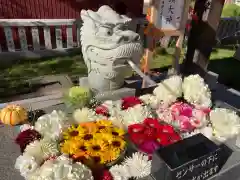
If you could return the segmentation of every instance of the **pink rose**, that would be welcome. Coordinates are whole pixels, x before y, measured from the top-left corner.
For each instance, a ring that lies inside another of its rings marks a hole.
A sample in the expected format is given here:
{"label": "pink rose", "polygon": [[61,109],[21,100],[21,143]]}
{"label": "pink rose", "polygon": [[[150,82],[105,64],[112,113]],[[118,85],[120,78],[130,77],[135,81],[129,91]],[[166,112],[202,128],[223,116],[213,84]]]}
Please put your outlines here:
{"label": "pink rose", "polygon": [[189,117],[192,117],[192,110],[193,110],[192,106],[188,105],[190,104],[180,102],[176,102],[178,103],[174,103],[171,107],[171,110],[174,117],[180,116],[181,115]]}
{"label": "pink rose", "polygon": [[185,131],[188,132],[194,130],[195,128],[192,124],[189,117],[185,116],[181,116],[183,115],[177,117],[177,122],[178,120],[181,131]]}

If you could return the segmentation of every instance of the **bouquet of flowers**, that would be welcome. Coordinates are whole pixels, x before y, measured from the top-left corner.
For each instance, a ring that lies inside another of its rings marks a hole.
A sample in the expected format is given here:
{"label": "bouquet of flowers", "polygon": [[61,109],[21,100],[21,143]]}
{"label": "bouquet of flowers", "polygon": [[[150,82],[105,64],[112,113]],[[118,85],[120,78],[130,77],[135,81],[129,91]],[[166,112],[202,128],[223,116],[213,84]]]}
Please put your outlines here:
{"label": "bouquet of flowers", "polygon": [[69,155],[75,160],[81,161],[87,164],[91,164],[91,163],[104,165],[112,162],[118,159],[123,152],[126,148],[126,142],[124,139],[125,131],[119,128],[113,126],[112,122],[108,120],[97,120],[96,122],[92,122],[82,123],[78,125],[69,127],[67,130],[63,132],[63,141],[60,146],[61,146],[61,152]]}
{"label": "bouquet of flowers", "polygon": [[[201,133],[210,138],[224,141],[236,135],[240,132],[240,119],[236,112],[223,108],[212,108],[211,93],[208,87],[199,75],[193,75],[183,78],[179,76],[172,76],[160,83],[151,94],[144,95],[140,97],[126,97],[116,101],[107,101],[95,107],[91,107],[87,106],[91,99],[88,89],[78,88],[73,88],[69,93],[70,102],[79,108],[74,110],[72,117],[68,117],[64,112],[55,110],[51,113],[43,115],[32,125],[26,124],[20,127],[21,131],[15,141],[20,147],[22,154],[17,158],[15,166],[26,180],[44,180],[42,179],[55,180],[63,179],[80,180],[97,179],[94,167],[104,167],[105,170],[100,169],[100,177],[107,180],[116,179],[142,178],[150,174],[151,164],[150,155],[158,148],[165,147],[197,133]],[[135,146],[140,152],[135,153],[130,157],[124,157],[129,142]],[[121,164],[113,165],[119,160],[124,159]]]}

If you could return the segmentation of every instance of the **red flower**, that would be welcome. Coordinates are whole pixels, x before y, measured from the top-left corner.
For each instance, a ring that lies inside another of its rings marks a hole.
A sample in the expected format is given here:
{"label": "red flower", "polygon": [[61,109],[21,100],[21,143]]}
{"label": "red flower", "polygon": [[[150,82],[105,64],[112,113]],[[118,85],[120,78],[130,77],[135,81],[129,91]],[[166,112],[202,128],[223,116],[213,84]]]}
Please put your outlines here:
{"label": "red flower", "polygon": [[172,126],[168,125],[163,125],[166,127],[164,128],[165,130],[168,129],[168,131],[159,132],[156,137],[157,142],[161,145],[163,146],[167,146],[176,142],[180,140],[181,140],[181,136],[175,131],[174,132],[174,128]]}
{"label": "red flower", "polygon": [[158,120],[159,119],[150,118],[146,118],[143,122],[143,124],[150,127],[159,128],[161,127],[161,125]]}
{"label": "red flower", "polygon": [[176,132],[171,134],[170,135],[170,139],[172,143],[174,143],[181,140],[181,136],[177,133]]}
{"label": "red flower", "polygon": [[26,130],[18,134],[17,138],[15,139],[16,145],[17,143],[20,147],[22,153],[23,153],[27,145],[36,140],[41,139],[41,137],[40,133],[39,133],[35,130],[29,129],[27,130]]}
{"label": "red flower", "polygon": [[101,105],[97,107],[96,106],[95,112],[98,114],[106,116],[109,116],[109,112],[107,108],[108,107],[106,107],[102,105]]}
{"label": "red flower", "polygon": [[162,125],[162,127],[161,131],[164,133],[170,133],[170,134],[175,132],[174,128],[172,127],[174,126],[168,125]]}
{"label": "red flower", "polygon": [[146,140],[146,136],[144,134],[140,133],[133,133],[132,135],[131,133],[129,137],[130,139],[134,144],[139,145],[145,142]]}
{"label": "red flower", "polygon": [[101,180],[113,180],[113,178],[111,174],[108,170],[104,170],[100,178],[98,179]]}
{"label": "red flower", "polygon": [[172,144],[171,143],[170,139],[169,134],[165,133],[159,133],[157,136],[156,140],[160,145],[165,146]]}
{"label": "red flower", "polygon": [[156,129],[150,127],[146,127],[144,130],[143,134],[145,135],[145,139],[148,140],[155,140],[157,133]]}
{"label": "red flower", "polygon": [[143,132],[144,128],[145,128],[144,125],[140,124],[131,124],[133,125],[129,125],[128,128],[128,132],[129,134]]}
{"label": "red flower", "polygon": [[122,109],[125,110],[131,107],[135,107],[134,106],[142,103],[142,101],[138,98],[134,96],[132,96],[128,97],[122,98]]}

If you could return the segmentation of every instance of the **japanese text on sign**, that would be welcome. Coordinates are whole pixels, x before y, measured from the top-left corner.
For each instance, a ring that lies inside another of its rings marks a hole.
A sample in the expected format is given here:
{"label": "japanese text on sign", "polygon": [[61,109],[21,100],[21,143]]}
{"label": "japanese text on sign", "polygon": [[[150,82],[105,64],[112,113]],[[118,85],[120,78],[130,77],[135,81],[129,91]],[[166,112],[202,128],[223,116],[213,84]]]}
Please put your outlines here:
{"label": "japanese text on sign", "polygon": [[184,0],[161,0],[158,7],[159,11],[159,13],[157,16],[157,28],[172,30],[176,30],[180,28],[181,25],[182,15],[184,8]]}
{"label": "japanese text on sign", "polygon": [[215,153],[203,158],[203,159],[200,160],[200,159],[192,163],[191,163],[177,171],[175,176],[177,180],[181,180],[185,179],[190,180],[203,180],[208,178],[215,174],[216,174],[219,169],[219,167],[217,163],[219,156],[219,151],[216,151]]}

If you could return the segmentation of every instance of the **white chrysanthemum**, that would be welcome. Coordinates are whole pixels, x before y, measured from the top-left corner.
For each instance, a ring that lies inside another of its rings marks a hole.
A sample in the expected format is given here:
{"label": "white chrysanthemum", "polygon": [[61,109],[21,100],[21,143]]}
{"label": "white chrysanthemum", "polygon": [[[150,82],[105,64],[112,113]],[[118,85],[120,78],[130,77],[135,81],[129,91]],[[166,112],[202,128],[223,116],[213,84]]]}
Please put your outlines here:
{"label": "white chrysanthemum", "polygon": [[138,178],[142,178],[147,176],[150,175],[151,171],[151,160],[148,160],[148,156],[145,155],[139,152],[137,152],[133,154],[132,157],[130,157],[126,158],[123,164],[128,167],[129,171],[131,177]]}
{"label": "white chrysanthemum", "polygon": [[26,130],[30,129],[34,129],[34,126],[32,126],[29,124],[24,124],[20,126],[20,132],[26,131]]}
{"label": "white chrysanthemum", "polygon": [[73,116],[74,122],[79,124],[80,123],[94,121],[98,119],[101,119],[102,116],[101,115],[97,115],[92,109],[86,108],[81,108],[83,109],[78,109],[74,111]]}
{"label": "white chrysanthemum", "polygon": [[72,124],[62,111],[58,111],[54,110],[52,113],[43,115],[44,116],[39,117],[34,127],[40,134],[47,138],[50,138],[56,140],[62,137],[59,136],[61,135],[63,130],[69,126],[71,124]]}
{"label": "white chrysanthemum", "polygon": [[42,151],[41,144],[42,143],[38,140],[35,140],[35,141],[26,146],[25,151],[24,149],[25,154],[29,155],[27,156],[31,156],[33,157],[39,162],[43,162],[44,160],[44,155]]}
{"label": "white chrysanthemum", "polygon": [[59,155],[60,151],[59,150],[58,142],[51,139],[42,139],[41,141],[40,139],[42,153],[44,158],[44,159],[48,159],[49,157],[53,157]]}
{"label": "white chrysanthemum", "polygon": [[152,108],[156,109],[161,102],[156,98],[157,97],[151,94],[145,94],[147,95],[143,95],[139,97],[145,104],[150,106]]}
{"label": "white chrysanthemum", "polygon": [[195,129],[194,131],[189,133],[190,132],[186,133],[182,133],[181,135],[183,139],[184,137],[184,139],[200,133],[204,135],[206,137],[211,140],[213,139],[213,131],[212,127],[206,127],[199,129]]}
{"label": "white chrysanthemum", "polygon": [[222,108],[216,108],[210,112],[210,120],[212,124],[214,131],[214,136],[220,141],[224,141],[238,134],[240,130],[240,117],[233,111],[228,109]]}
{"label": "white chrysanthemum", "polygon": [[210,107],[212,103],[211,100],[211,94],[210,89],[209,89],[207,84],[205,84],[204,80],[198,75],[191,75],[189,76],[184,78],[182,86],[184,97],[184,99],[188,101],[190,103],[203,107]]}
{"label": "white chrysanthemum", "polygon": [[21,176],[25,177],[26,178],[27,176],[35,171],[36,171],[39,166],[39,164],[34,157],[30,156],[26,154],[22,154],[24,155],[20,155],[16,160],[15,164],[15,168],[20,171]]}
{"label": "white chrysanthemum", "polygon": [[73,163],[71,159],[64,157],[61,156],[56,159],[46,161],[39,169],[36,173],[28,178],[28,180],[61,180],[59,179],[64,180],[93,180],[93,178],[90,168],[89,170],[86,166],[79,162],[75,163]]}
{"label": "white chrysanthemum", "polygon": [[121,115],[124,125],[127,126],[132,125],[130,124],[140,123],[145,119],[149,117],[152,117],[152,114],[150,110],[147,106],[143,106],[139,104],[124,111],[121,111]]}
{"label": "white chrysanthemum", "polygon": [[182,96],[182,79],[180,76],[174,75],[176,76],[171,76],[171,77],[158,84],[158,87],[155,88],[153,92],[153,93],[159,101],[160,101],[165,104],[170,104],[176,101],[177,98]]}
{"label": "white chrysanthemum", "polygon": [[118,114],[121,110],[122,106],[122,101],[120,100],[114,101],[110,100],[106,100],[108,101],[105,101],[102,105],[108,109],[110,115],[113,116],[118,116]]}
{"label": "white chrysanthemum", "polygon": [[128,167],[124,165],[115,165],[113,166],[109,169],[109,170],[111,174],[112,175],[114,180],[127,180],[131,177],[128,170]]}
{"label": "white chrysanthemum", "polygon": [[56,156],[60,153],[59,149],[58,144],[56,141],[49,139],[45,139],[45,138],[41,140],[36,140],[28,145],[27,146],[25,150],[25,153],[29,155],[34,157],[41,162],[44,160],[49,158],[50,157]]}

